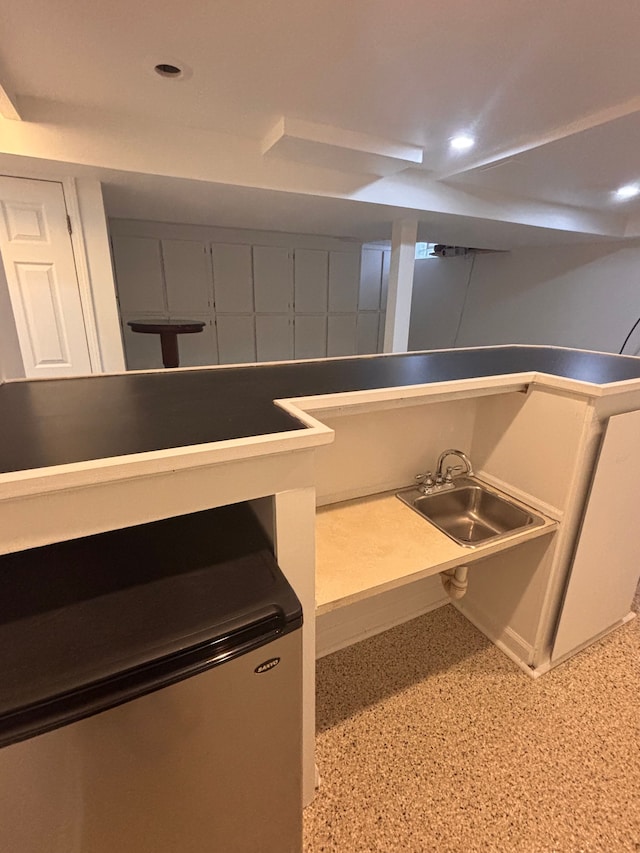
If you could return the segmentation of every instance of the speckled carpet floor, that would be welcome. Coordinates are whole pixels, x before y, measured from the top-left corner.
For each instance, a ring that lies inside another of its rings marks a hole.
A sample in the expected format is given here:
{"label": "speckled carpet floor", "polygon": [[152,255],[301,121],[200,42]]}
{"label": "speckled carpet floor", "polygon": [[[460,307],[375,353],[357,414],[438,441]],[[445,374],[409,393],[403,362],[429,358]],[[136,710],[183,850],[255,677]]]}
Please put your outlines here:
{"label": "speckled carpet floor", "polygon": [[541,678],[529,679],[450,605],[318,661],[317,756],[322,785],[314,802],[305,810],[305,853],[395,853],[623,853],[640,851],[640,617]]}

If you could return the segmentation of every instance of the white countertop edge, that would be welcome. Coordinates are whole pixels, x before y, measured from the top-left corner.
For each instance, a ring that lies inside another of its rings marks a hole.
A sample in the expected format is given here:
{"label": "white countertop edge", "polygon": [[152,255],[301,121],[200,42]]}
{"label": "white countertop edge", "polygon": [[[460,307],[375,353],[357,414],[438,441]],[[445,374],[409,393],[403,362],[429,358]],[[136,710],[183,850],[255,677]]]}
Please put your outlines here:
{"label": "white countertop edge", "polygon": [[333,440],[334,431],[307,416],[304,420],[314,420],[314,425],[298,430],[160,450],[0,474],[0,501],[126,479],[170,473],[171,471],[229,463],[270,455],[281,454],[311,448],[329,443]]}
{"label": "white countertop edge", "polygon": [[[302,429],[112,457],[0,474],[0,501],[62,489],[166,472],[178,468],[206,466],[318,446],[333,441],[333,431],[310,413],[327,413],[342,409],[353,411],[389,406],[408,406],[430,401],[522,391],[529,385],[575,395],[596,398],[640,390],[640,378],[601,385],[535,372],[525,372],[400,386],[278,399],[273,402],[306,426]],[[362,358],[374,358],[385,354],[373,354]],[[473,347],[467,349],[486,349],[495,347]],[[190,371],[204,368],[184,368]]]}

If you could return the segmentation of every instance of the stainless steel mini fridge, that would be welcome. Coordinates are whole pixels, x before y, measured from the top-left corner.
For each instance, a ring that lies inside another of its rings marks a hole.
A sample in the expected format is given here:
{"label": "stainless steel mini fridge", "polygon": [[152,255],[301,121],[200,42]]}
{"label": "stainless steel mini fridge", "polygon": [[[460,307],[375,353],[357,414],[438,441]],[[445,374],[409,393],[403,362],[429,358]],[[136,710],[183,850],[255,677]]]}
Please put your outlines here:
{"label": "stainless steel mini fridge", "polygon": [[0,850],[21,853],[291,853],[301,850],[301,609],[248,506],[236,505],[0,557]]}

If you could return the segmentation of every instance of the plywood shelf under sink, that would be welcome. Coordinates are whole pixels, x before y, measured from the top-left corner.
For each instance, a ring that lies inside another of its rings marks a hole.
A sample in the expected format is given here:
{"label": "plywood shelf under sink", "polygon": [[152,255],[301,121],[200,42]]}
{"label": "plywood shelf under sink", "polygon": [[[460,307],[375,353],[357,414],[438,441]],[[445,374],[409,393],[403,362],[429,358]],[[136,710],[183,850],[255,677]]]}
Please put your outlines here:
{"label": "plywood shelf under sink", "polygon": [[543,526],[521,530],[500,540],[470,548],[459,545],[399,500],[394,490],[319,507],[316,516],[316,611],[318,615],[461,565],[470,565],[494,554],[555,531],[559,523],[546,517]]}

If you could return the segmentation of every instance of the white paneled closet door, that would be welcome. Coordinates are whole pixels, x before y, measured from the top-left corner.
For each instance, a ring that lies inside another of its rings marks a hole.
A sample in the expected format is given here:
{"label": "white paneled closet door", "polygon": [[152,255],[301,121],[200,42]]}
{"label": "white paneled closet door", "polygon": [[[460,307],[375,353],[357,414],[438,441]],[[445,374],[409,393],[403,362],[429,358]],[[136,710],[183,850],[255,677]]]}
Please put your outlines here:
{"label": "white paneled closet door", "polygon": [[268,315],[256,315],[256,353],[257,361],[278,361],[289,360],[293,358],[293,319],[287,315]]}
{"label": "white paneled closet door", "polygon": [[165,300],[161,245],[161,241],[152,237],[121,235],[116,235],[112,238],[113,256],[121,314],[127,319],[134,319],[138,316],[155,316],[166,315],[167,310]]}
{"label": "white paneled closet door", "polygon": [[221,244],[213,243],[212,248],[213,278],[216,313],[251,314],[254,310],[252,256],[250,245]]}
{"label": "white paneled closet door", "polygon": [[200,319],[200,315],[205,315],[210,311],[212,300],[211,265],[208,243],[193,241],[165,239],[162,242],[162,251],[168,310],[171,316],[177,319]]}
{"label": "white paneled closet door", "polygon": [[309,359],[325,357],[327,353],[327,315],[303,315],[296,313],[294,321],[295,341],[295,359]]}
{"label": "white paneled closet door", "polygon": [[26,377],[57,377],[92,373],[92,367],[62,185],[56,182],[0,177],[0,251],[5,269],[12,308]]}
{"label": "white paneled closet door", "polygon": [[293,252],[287,248],[268,246],[253,246],[253,275],[255,306],[256,313],[275,313],[286,314],[291,310],[293,298]]}

